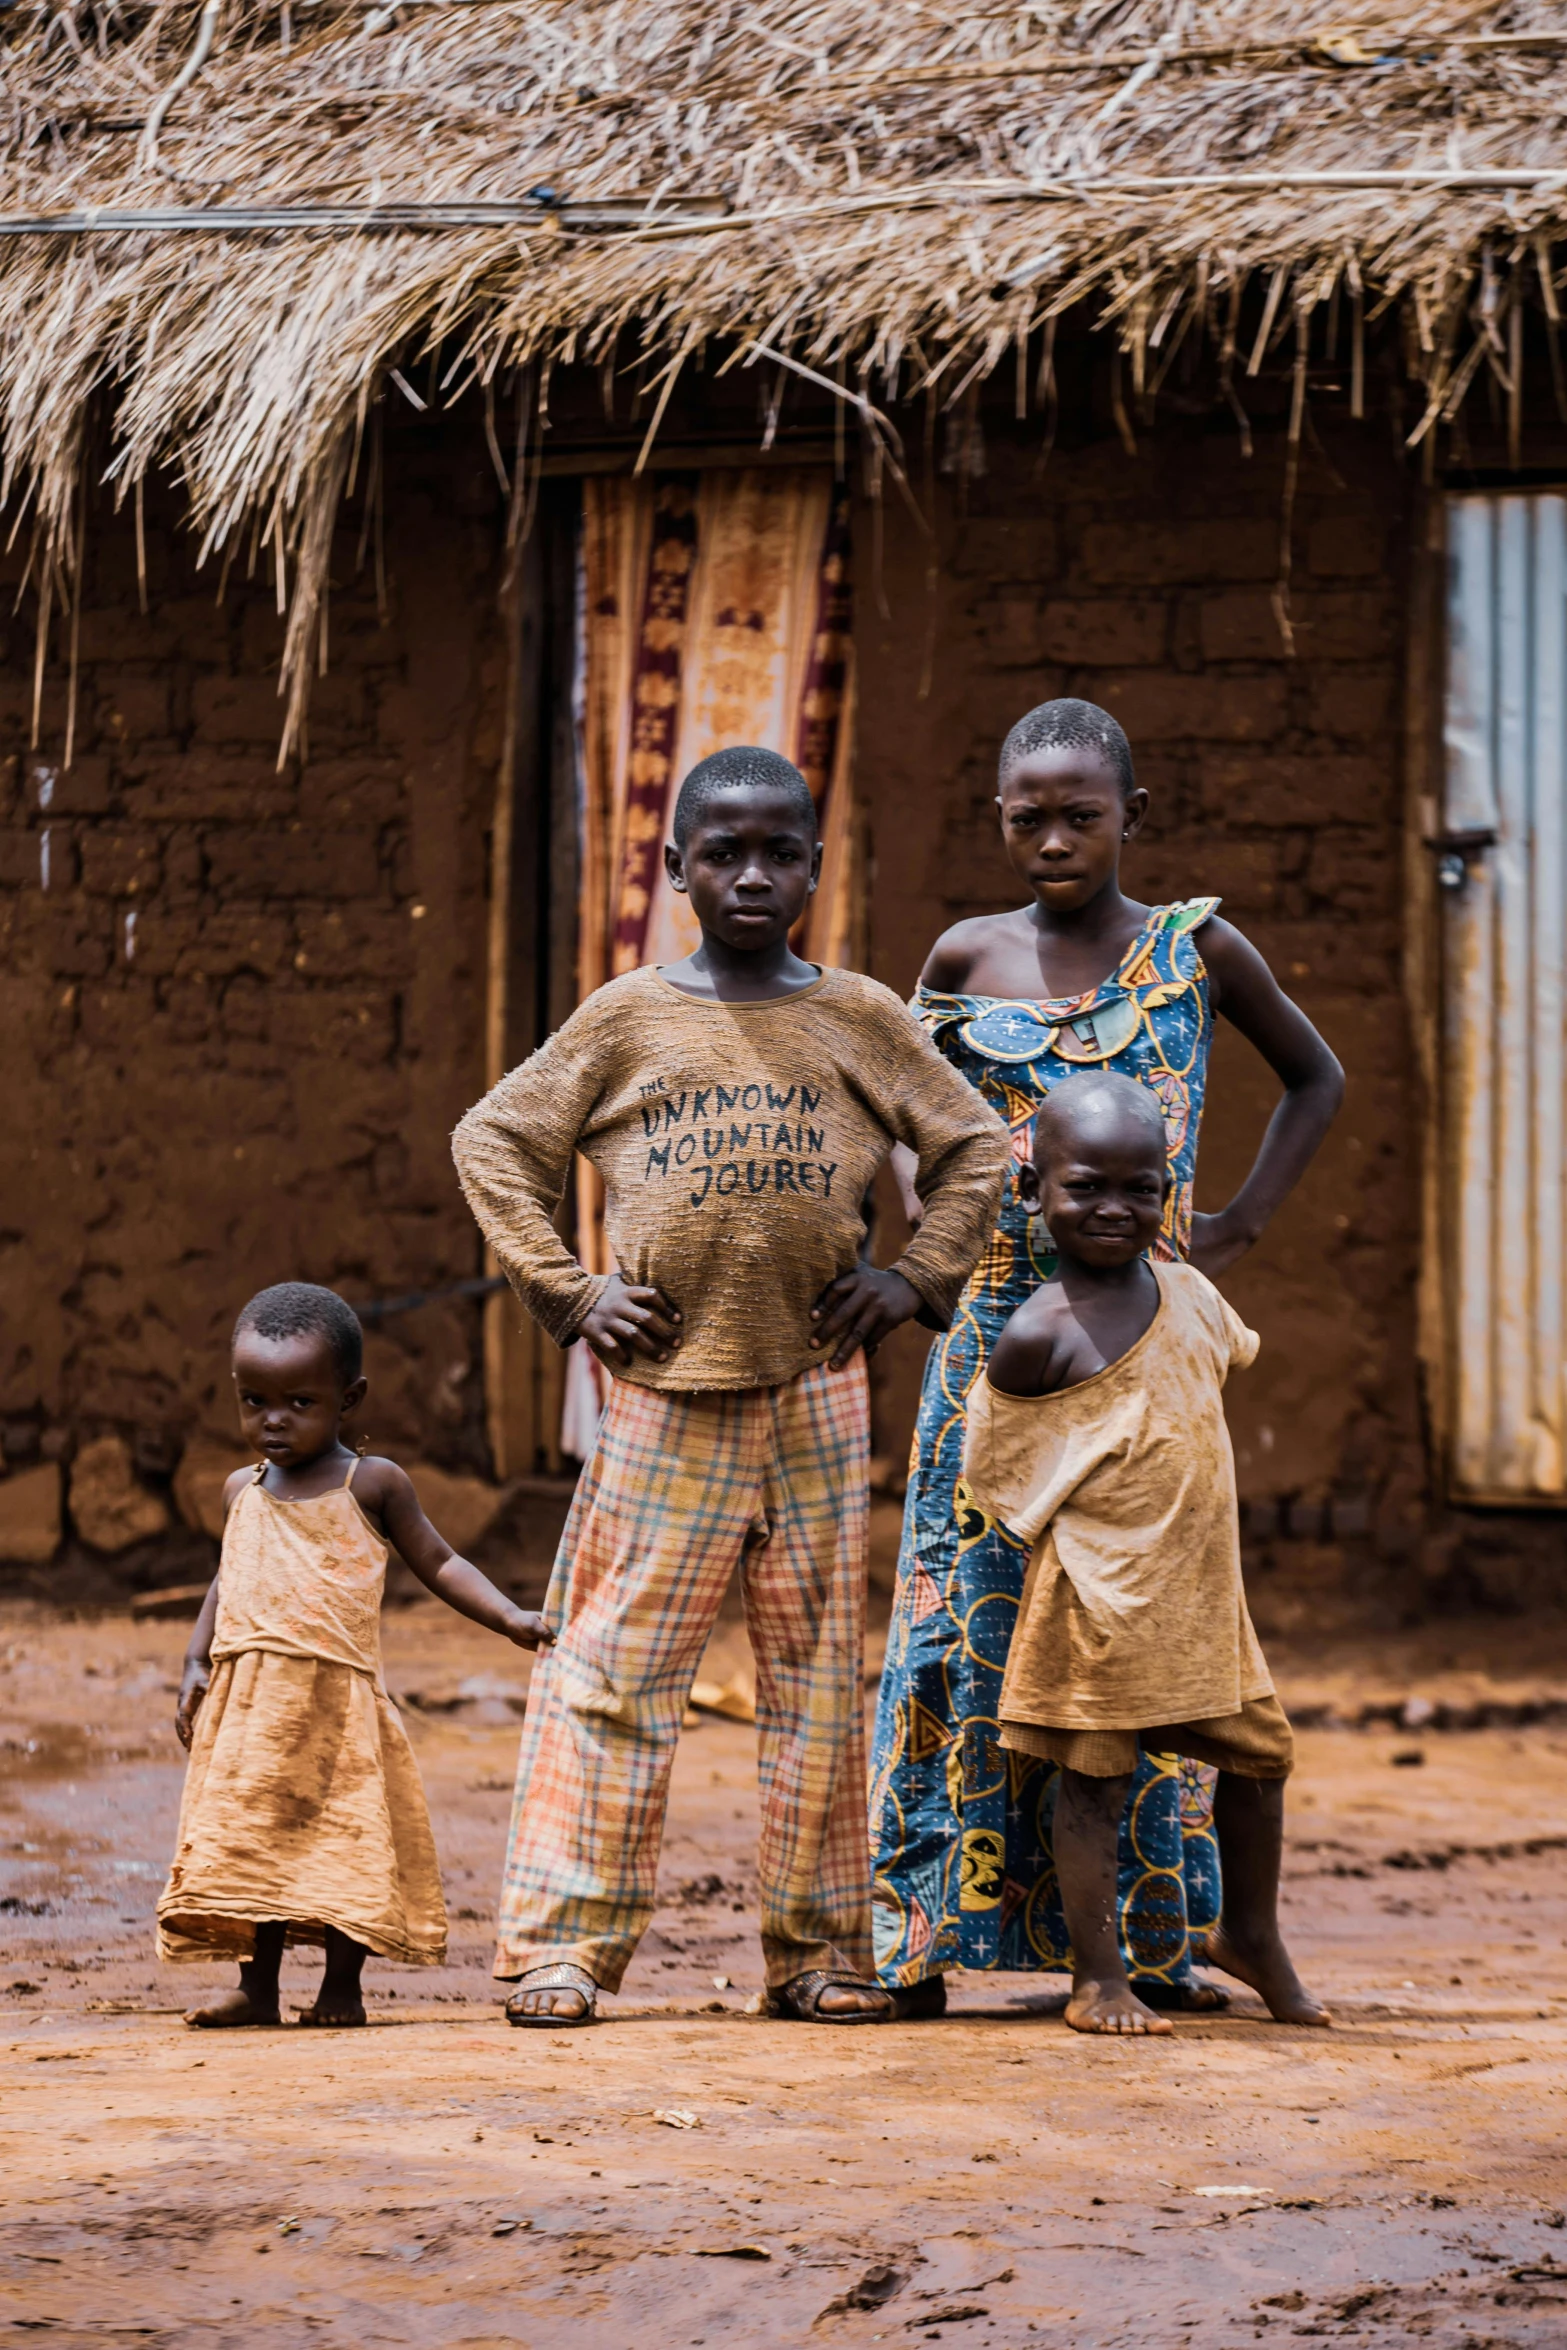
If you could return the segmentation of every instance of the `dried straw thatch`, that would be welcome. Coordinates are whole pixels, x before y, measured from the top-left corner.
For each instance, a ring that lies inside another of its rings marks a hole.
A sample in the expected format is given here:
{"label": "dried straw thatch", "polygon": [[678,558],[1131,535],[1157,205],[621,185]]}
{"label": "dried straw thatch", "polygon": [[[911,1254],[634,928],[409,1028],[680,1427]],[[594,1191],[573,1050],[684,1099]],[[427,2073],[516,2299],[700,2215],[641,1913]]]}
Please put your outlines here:
{"label": "dried straw thatch", "polygon": [[1478,369],[1491,366],[1517,412],[1525,308],[1556,324],[1552,244],[1567,220],[1567,22],[1559,1],[1371,0],[1350,24],[1261,0],[1019,0],[990,6],[832,0],[310,0],[25,0],[0,19],[10,172],[0,207],[0,409],[5,493],[31,514],[41,608],[68,597],[80,527],[85,419],[101,386],[116,484],[130,488],[157,462],[179,470],[207,550],[254,532],[272,544],[289,601],[290,733],[302,709],[331,529],[372,403],[401,356],[437,349],[443,398],[469,387],[532,363],[535,400],[552,364],[617,355],[653,384],[652,427],[680,365],[704,343],[812,370],[855,402],[895,464],[872,404],[935,384],[944,400],[1015,353],[1019,397],[1048,377],[1052,319],[1084,301],[1120,336],[1136,393],[1155,384],[1188,333],[1212,337],[1225,389],[1278,342],[1296,355],[1296,433],[1313,312],[1343,308],[1359,374],[1363,318],[1401,298],[1421,399],[1412,439],[1454,415]]}

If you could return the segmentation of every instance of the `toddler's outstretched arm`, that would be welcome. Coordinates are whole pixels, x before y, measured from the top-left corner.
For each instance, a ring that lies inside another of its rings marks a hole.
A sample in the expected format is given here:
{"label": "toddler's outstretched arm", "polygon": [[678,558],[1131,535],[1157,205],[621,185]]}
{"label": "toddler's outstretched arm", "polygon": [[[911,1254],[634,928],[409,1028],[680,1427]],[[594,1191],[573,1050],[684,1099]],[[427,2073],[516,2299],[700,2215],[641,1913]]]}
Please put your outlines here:
{"label": "toddler's outstretched arm", "polygon": [[390,1460],[366,1461],[354,1482],[355,1496],[381,1520],[390,1543],[425,1587],[457,1612],[530,1650],[553,1644],[554,1635],[540,1613],[521,1609],[468,1560],[456,1554],[423,1512],[410,1478]]}

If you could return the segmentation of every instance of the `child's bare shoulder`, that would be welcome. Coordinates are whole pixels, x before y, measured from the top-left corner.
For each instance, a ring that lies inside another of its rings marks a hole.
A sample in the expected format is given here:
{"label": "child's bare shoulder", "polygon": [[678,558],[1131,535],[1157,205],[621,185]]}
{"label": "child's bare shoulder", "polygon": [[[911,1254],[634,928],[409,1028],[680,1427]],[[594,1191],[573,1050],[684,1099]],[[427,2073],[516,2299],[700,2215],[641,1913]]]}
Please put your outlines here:
{"label": "child's bare shoulder", "polygon": [[982,951],[1027,922],[1027,913],[1012,912],[966,918],[940,935],[931,949],[921,975],[922,984],[933,989],[955,993],[964,991]]}
{"label": "child's bare shoulder", "polygon": [[1059,1382],[1077,1326],[1064,1292],[1055,1284],[1047,1281],[1012,1314],[989,1357],[988,1372],[992,1385],[1005,1395],[1034,1396],[1049,1393]]}
{"label": "child's bare shoulder", "polygon": [[1271,991],[1277,984],[1267,960],[1241,929],[1214,912],[1193,926],[1191,934],[1211,980],[1221,995],[1247,995],[1261,987]]}
{"label": "child's bare shoulder", "polygon": [[[1257,952],[1240,928],[1213,910],[1191,925],[1191,936],[1200,948],[1205,961],[1225,961],[1237,955]],[[1219,901],[1210,901],[1215,907]]]}
{"label": "child's bare shoulder", "polygon": [[222,1506],[225,1517],[241,1493],[255,1478],[255,1466],[247,1465],[232,1471],[225,1481],[222,1491]]}
{"label": "child's bare shoulder", "polygon": [[367,1454],[361,1457],[349,1481],[354,1497],[364,1506],[373,1508],[382,1506],[389,1500],[416,1496],[416,1491],[406,1471],[390,1458]]}

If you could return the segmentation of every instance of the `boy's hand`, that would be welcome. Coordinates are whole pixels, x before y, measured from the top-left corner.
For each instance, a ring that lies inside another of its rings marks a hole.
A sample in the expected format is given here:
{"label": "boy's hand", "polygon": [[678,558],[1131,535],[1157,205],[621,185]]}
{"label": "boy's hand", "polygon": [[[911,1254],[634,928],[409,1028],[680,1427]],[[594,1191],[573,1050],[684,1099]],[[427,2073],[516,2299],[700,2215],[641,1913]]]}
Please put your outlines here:
{"label": "boy's hand", "polygon": [[182,1745],[188,1750],[191,1745],[196,1714],[210,1684],[210,1666],[203,1661],[189,1660],[185,1665],[179,1695],[175,1720],[176,1731]]}
{"label": "boy's hand", "polygon": [[1210,1214],[1197,1213],[1193,1215],[1187,1259],[1208,1278],[1215,1279],[1235,1263],[1249,1250],[1257,1236],[1253,1231],[1240,1227],[1230,1208]]}
{"label": "boy's hand", "polygon": [[636,1353],[661,1363],[679,1346],[680,1313],[656,1287],[630,1285],[617,1273],[611,1274],[605,1287],[578,1329],[595,1354],[612,1364],[628,1364]]}
{"label": "boy's hand", "polygon": [[504,1628],[507,1637],[517,1645],[532,1650],[553,1646],[556,1636],[541,1613],[534,1611],[517,1610]]}
{"label": "boy's hand", "polygon": [[905,1277],[893,1270],[878,1270],[862,1265],[831,1282],[812,1309],[812,1320],[817,1326],[811,1341],[813,1350],[832,1348],[830,1368],[842,1369],[861,1346],[868,1356],[892,1330],[914,1317],[923,1305],[921,1295]]}

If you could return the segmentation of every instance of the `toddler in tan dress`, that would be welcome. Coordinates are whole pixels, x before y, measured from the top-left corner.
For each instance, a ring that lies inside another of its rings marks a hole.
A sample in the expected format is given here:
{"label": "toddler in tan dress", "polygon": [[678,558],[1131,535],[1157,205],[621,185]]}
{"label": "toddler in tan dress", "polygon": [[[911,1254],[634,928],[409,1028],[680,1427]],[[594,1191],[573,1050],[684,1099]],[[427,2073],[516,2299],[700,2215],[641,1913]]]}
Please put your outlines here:
{"label": "toddler in tan dress", "polygon": [[1249,1617],[1241,1578],[1233,1459],[1221,1400],[1228,1369],[1251,1363],[1259,1343],[1202,1273],[1188,1264],[1149,1262],[1169,1180],[1162,1112],[1152,1091],[1117,1073],[1073,1077],[1048,1096],[1036,1118],[1033,1165],[1020,1171],[1020,1191],[1053,1237],[1059,1269],[1009,1320],[969,1401],[964,1473],[977,1506],[1033,1546],[1001,1694],[1000,1744],[1061,1766],[1053,1848],[1075,1965],[1067,2022],[1084,2031],[1168,2033],[1172,2027],[1132,1993],[1115,1928],[1116,1834],[1140,1750],[1188,1755],[1219,1767],[1214,1816],[1225,1884],[1225,1916],[1202,1955],[1258,1990],[1279,2020],[1326,2024],[1327,2012],[1300,1983],[1277,1929],[1284,1782],[1293,1766],[1293,1740]]}
{"label": "toddler in tan dress", "polygon": [[159,1957],[198,1962],[226,1953],[240,1960],[239,1990],[185,2019],[205,2028],[279,2023],[279,1969],[285,1942],[325,1945],[326,1972],[306,2023],[362,2025],[361,1969],[367,1955],[433,1966],[445,1961],[446,1919],[435,1847],[417,1765],[381,1674],[378,1616],[392,1547],[425,1585],[459,1612],[530,1649],[551,1638],[539,1615],[522,1610],[448,1546],[423,1514],[408,1476],[390,1460],[358,1457],[340,1441],[340,1422],[363,1399],[362,1331],[351,1309],[329,1289],[289,1282],[264,1291],[244,1308],[235,1331],[233,1365],[242,1429],[263,1460],[228,1480],[221,1564],[189,1643],[175,1727],[190,1753],[175,1860],[157,1912]]}

